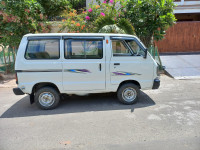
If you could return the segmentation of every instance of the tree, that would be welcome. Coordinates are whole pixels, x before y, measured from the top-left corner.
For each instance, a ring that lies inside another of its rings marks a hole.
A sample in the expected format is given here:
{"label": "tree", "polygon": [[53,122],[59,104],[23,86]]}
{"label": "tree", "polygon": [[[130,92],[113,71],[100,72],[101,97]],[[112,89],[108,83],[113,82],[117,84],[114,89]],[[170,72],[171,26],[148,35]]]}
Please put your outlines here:
{"label": "tree", "polygon": [[0,35],[2,38],[0,39],[0,43],[1,43],[5,46],[10,45],[8,46],[16,47],[18,46],[21,40],[22,36],[28,33],[43,32],[48,32],[48,30],[46,26],[45,25],[45,17],[43,14],[44,11],[40,4],[35,0],[2,0],[0,4]]}
{"label": "tree", "polygon": [[86,5],[86,0],[69,0],[71,7],[71,8],[76,10],[85,9]]}
{"label": "tree", "polygon": [[48,18],[55,17],[61,14],[62,11],[66,9],[66,7],[70,5],[71,4],[67,1],[69,0],[37,0],[37,2],[39,2],[43,8],[44,9],[44,13]]}
{"label": "tree", "polygon": [[144,44],[148,47],[152,44],[152,38],[157,41],[163,39],[166,31],[168,27],[173,25],[174,24],[176,20],[174,14],[173,15],[173,10],[175,6],[173,2],[173,0],[128,0],[128,2],[126,6],[127,9],[126,16],[130,20],[133,25],[135,29],[136,35],[142,40]]}

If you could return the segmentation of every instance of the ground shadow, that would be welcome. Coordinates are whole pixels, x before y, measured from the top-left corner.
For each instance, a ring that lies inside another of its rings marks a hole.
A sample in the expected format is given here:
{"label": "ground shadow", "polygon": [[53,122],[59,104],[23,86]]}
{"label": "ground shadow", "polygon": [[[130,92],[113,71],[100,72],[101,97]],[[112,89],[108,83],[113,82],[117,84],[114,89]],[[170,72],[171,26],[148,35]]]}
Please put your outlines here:
{"label": "ground shadow", "polygon": [[48,115],[59,114],[72,113],[83,112],[98,111],[119,110],[128,109],[132,112],[137,108],[147,107],[150,106],[155,105],[155,102],[147,95],[143,92],[141,92],[141,96],[138,102],[138,103],[131,105],[125,105],[118,102],[117,98],[116,93],[98,94],[91,94],[87,96],[71,96],[66,99],[62,99],[59,106],[56,109],[52,110],[41,110],[37,108],[35,104],[30,105],[30,103],[29,96],[25,96],[25,97],[21,99],[13,105],[6,111],[2,114],[0,118],[5,118],[26,117],[31,116]]}

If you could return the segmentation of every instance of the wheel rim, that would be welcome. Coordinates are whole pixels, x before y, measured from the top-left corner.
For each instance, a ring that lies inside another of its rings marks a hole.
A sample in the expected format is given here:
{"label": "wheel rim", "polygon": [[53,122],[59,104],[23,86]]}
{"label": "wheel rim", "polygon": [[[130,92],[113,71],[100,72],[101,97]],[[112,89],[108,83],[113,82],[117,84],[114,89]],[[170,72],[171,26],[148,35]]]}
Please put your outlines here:
{"label": "wheel rim", "polygon": [[130,87],[129,87],[125,89],[124,89],[122,93],[122,96],[125,101],[130,102],[134,101],[136,99],[137,93],[135,89]]}
{"label": "wheel rim", "polygon": [[47,107],[51,107],[49,106],[53,105],[54,101],[55,103],[55,98],[53,94],[49,92],[44,92],[40,94],[39,97],[39,102],[42,106]]}

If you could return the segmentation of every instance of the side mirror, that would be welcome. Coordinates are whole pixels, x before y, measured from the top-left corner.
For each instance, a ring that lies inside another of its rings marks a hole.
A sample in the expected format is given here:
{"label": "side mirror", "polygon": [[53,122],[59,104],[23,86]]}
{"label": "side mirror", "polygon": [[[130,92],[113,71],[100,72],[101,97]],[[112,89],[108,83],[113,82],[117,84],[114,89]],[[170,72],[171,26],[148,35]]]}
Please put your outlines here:
{"label": "side mirror", "polygon": [[147,55],[147,53],[148,49],[146,48],[144,52],[145,52],[144,57],[142,58],[146,59]]}

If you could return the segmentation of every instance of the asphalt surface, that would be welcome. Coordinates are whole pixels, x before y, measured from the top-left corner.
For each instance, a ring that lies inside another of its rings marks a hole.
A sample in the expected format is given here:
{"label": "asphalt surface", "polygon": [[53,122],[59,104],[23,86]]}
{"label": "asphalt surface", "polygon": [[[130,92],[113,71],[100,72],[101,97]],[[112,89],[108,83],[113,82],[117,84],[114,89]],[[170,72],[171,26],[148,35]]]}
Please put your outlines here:
{"label": "asphalt surface", "polygon": [[142,92],[141,97],[138,103],[133,105],[124,105],[118,102],[115,94],[94,94],[87,96],[72,96],[67,99],[63,100],[57,109],[47,111],[38,109],[35,104],[30,105],[28,96],[14,96],[12,89],[7,86],[0,88],[0,150],[63,150],[67,149],[74,150],[134,150],[132,149],[142,150],[200,150],[200,79],[184,80],[176,80],[165,76],[161,76],[161,87],[157,90],[151,90]]}

